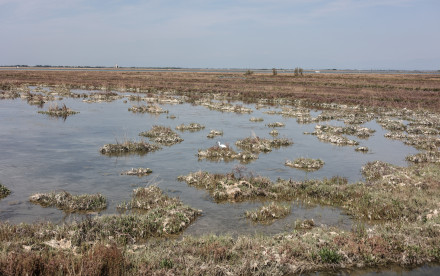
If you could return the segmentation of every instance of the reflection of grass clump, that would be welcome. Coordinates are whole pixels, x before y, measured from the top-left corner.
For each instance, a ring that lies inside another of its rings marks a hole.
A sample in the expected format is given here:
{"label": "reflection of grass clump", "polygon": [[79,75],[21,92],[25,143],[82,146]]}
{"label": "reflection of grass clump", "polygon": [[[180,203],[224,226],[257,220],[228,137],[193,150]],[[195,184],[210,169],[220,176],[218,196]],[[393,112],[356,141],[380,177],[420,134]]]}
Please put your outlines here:
{"label": "reflection of grass clump", "polygon": [[100,194],[92,194],[72,195],[69,193],[64,191],[57,193],[53,192],[49,193],[38,193],[31,196],[30,199],[31,203],[39,204],[45,207],[50,207],[54,206],[67,212],[88,211],[96,211],[100,210],[105,209],[107,205],[107,201],[105,197]]}
{"label": "reflection of grass clump", "polygon": [[288,215],[291,211],[291,207],[285,204],[278,203],[274,202],[271,203],[266,205],[264,205],[257,209],[252,211],[246,211],[245,214],[246,217],[256,222],[271,222],[276,219],[282,218]]}
{"label": "reflection of grass clump", "polygon": [[138,169],[132,168],[131,170],[125,171],[120,174],[123,175],[130,175],[143,176],[152,173],[152,170],[148,168],[136,168]]}
{"label": "reflection of grass clump", "polygon": [[324,160],[323,162],[321,159],[301,158],[298,158],[293,161],[287,160],[285,163],[286,166],[307,170],[317,170],[321,168],[324,164]]}
{"label": "reflection of grass clump", "polygon": [[0,199],[8,196],[11,192],[9,189],[0,183]]}
{"label": "reflection of grass clump", "polygon": [[188,125],[183,124],[176,126],[176,128],[174,129],[182,131],[188,130],[191,131],[198,131],[205,128],[205,126],[197,123],[191,123]]}
{"label": "reflection of grass clump", "polygon": [[146,142],[142,141],[139,142],[126,140],[122,143],[112,144],[107,144],[100,148],[100,152],[103,154],[107,154],[112,155],[112,154],[135,153],[141,153],[139,154],[151,152],[160,149],[160,146],[155,144],[150,144]]}

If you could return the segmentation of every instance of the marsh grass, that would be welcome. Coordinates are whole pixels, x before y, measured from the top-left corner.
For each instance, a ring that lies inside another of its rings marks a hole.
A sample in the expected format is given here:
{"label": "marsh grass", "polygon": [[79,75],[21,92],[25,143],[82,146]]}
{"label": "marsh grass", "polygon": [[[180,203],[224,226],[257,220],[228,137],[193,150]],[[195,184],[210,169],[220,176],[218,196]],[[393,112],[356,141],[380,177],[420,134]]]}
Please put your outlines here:
{"label": "marsh grass", "polygon": [[284,127],[285,125],[284,123],[280,122],[273,122],[275,123],[270,123],[266,125],[271,128],[280,127]]}
{"label": "marsh grass", "polygon": [[9,189],[2,184],[0,182],[0,199],[7,197],[11,192]]}
{"label": "marsh grass", "polygon": [[285,163],[286,166],[288,166],[300,169],[311,171],[320,169],[325,163],[321,159],[317,159],[307,158],[299,157],[301,158],[298,158],[293,161],[287,160]]}
{"label": "marsh grass", "polygon": [[282,146],[289,146],[293,144],[293,140],[286,138],[275,138],[271,139],[261,138],[257,136],[251,136],[253,137],[249,137],[236,141],[236,146],[242,149],[253,153],[268,152],[272,151],[273,148],[279,148]]}
{"label": "marsh grass", "polygon": [[142,132],[138,135],[142,136],[149,137],[153,142],[164,145],[170,146],[183,141],[183,138],[182,138],[169,127],[154,125],[151,130],[144,132]]}
{"label": "marsh grass", "polygon": [[179,232],[185,228],[201,214],[201,210],[193,209],[185,205],[177,198],[171,198],[165,194],[164,194],[162,190],[156,186],[153,185],[148,187],[143,187],[133,190],[132,199],[128,202],[124,202],[118,205],[118,208],[124,210],[131,210],[146,211],[141,213],[147,220],[151,220],[150,224],[154,225],[157,229],[158,232],[173,234]]}
{"label": "marsh grass", "polygon": [[128,110],[134,113],[143,113],[158,114],[167,113],[170,111],[162,109],[159,105],[155,104],[150,104],[148,105],[139,105],[130,107]]}
{"label": "marsh grass", "polygon": [[207,138],[211,138],[211,139],[217,136],[223,136],[223,131],[221,130],[212,130],[208,133]]}
{"label": "marsh grass", "polygon": [[[240,235],[236,237],[211,235],[199,237],[185,236],[180,239],[155,240],[151,237],[159,237],[181,232],[183,219],[178,215],[171,219],[166,216],[176,214],[174,210],[175,201],[168,198],[156,188],[134,190],[133,199],[149,198],[139,205],[149,207],[142,213],[89,217],[82,221],[57,225],[50,223],[20,224],[14,225],[0,221],[0,271],[1,275],[34,274],[40,273],[76,275],[81,271],[88,274],[118,274],[122,272],[129,274],[204,274],[211,275],[229,273],[234,275],[267,274],[273,275],[310,273],[329,270],[366,267],[385,267],[393,264],[408,267],[440,261],[440,217],[438,208],[440,168],[434,164],[398,167],[382,162],[368,163],[362,171],[366,178],[366,183],[350,183],[340,178],[295,182],[288,180],[273,181],[246,173],[242,167],[229,174],[214,174],[199,172],[178,178],[192,185],[209,190],[214,197],[221,200],[248,199],[259,197],[293,198],[339,206],[355,217],[374,220],[381,219],[381,224],[357,224],[351,230],[315,225],[313,221],[297,221],[295,229],[273,236],[253,235]],[[222,197],[231,186],[234,190],[231,197]],[[156,206],[163,206],[162,210],[157,210]]]}
{"label": "marsh grass", "polygon": [[38,113],[45,114],[56,117],[62,117],[66,118],[68,116],[79,113],[80,112],[74,111],[69,108],[64,104],[61,106],[57,106],[59,105],[55,103],[50,106],[47,111],[38,111]]}
{"label": "marsh grass", "polygon": [[381,162],[367,163],[362,171],[368,182],[349,183],[345,178],[335,177],[329,179],[297,181],[279,179],[275,182],[263,177],[253,176],[236,176],[232,173],[226,174],[213,174],[201,171],[178,177],[179,181],[184,181],[191,185],[207,190],[216,201],[235,201],[255,199],[259,198],[285,200],[299,199],[306,202],[337,206],[342,207],[349,214],[359,219],[391,221],[420,221],[440,210],[436,200],[440,195],[439,187],[440,171],[437,165],[414,166],[408,168],[402,167],[397,167]]}
{"label": "marsh grass", "polygon": [[440,151],[438,150],[430,150],[432,151],[427,151],[413,155],[410,155],[406,157],[406,160],[415,163],[435,163],[439,164],[440,162]]}
{"label": "marsh grass", "polygon": [[220,147],[217,145],[204,150],[199,148],[197,155],[199,159],[206,159],[214,161],[218,161],[220,160],[225,161],[240,160],[240,162],[246,163],[259,158],[258,156],[248,151],[237,152],[234,150],[227,144],[225,148]]}
{"label": "marsh grass", "polygon": [[44,207],[56,207],[63,210],[67,212],[76,212],[99,211],[105,209],[107,205],[107,200],[103,195],[99,194],[92,194],[72,195],[69,193],[64,191],[62,192],[38,193],[33,195],[29,198],[30,202],[41,205]]}
{"label": "marsh grass", "polygon": [[117,155],[130,153],[145,154],[149,152],[152,152],[161,149],[160,145],[155,144],[151,144],[144,141],[143,140],[139,141],[126,140],[121,143],[117,141],[117,143],[115,144],[107,144],[100,148],[99,150],[102,154],[111,155]]}
{"label": "marsh grass", "polygon": [[281,202],[272,202],[268,204],[265,204],[259,208],[249,211],[245,211],[245,216],[255,222],[265,223],[268,224],[273,222],[278,219],[286,217],[291,211],[291,206],[287,204],[279,203]]}
{"label": "marsh grass", "polygon": [[[80,271],[88,275],[153,274],[166,274],[215,275],[227,272],[233,275],[244,275],[263,274],[267,275],[300,274],[310,272],[363,267],[381,267],[392,264],[409,267],[429,262],[438,262],[440,258],[440,234],[437,226],[440,221],[423,223],[385,223],[360,231],[355,229],[348,231],[324,226],[295,230],[274,236],[252,235],[241,235],[236,237],[208,235],[199,237],[185,236],[180,239],[156,240],[152,239],[136,244],[124,244],[106,235],[107,227],[103,227],[103,233],[98,240],[79,240],[79,244],[66,249],[36,246],[57,236],[73,236],[80,231],[93,230],[97,228],[81,228],[65,225],[62,230],[60,226],[32,225],[23,224],[16,226],[0,222],[0,236],[3,249],[0,253],[0,274],[5,275],[34,275],[39,273],[50,274],[78,275]],[[134,228],[129,227],[141,225],[127,225],[119,234]],[[5,236],[17,237],[17,233],[23,233],[23,237],[9,239]],[[30,246],[22,242],[32,236],[32,240],[27,241]],[[48,233],[43,235],[37,233]]]}
{"label": "marsh grass", "polygon": [[264,121],[264,119],[260,117],[251,117],[249,120],[249,121],[254,122],[260,122]]}
{"label": "marsh grass", "polygon": [[307,219],[301,220],[299,219],[295,221],[295,225],[294,228],[297,230],[306,229],[304,230],[311,229],[316,226],[314,220],[312,219]]}

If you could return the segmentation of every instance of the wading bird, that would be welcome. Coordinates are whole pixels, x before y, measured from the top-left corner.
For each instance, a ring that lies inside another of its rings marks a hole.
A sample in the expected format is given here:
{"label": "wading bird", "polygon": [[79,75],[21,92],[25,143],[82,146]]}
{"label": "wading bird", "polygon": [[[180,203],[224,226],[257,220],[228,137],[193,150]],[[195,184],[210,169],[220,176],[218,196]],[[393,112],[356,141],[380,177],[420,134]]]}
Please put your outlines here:
{"label": "wading bird", "polygon": [[227,146],[223,144],[219,143],[221,142],[219,141],[217,142],[219,147],[223,149],[223,148],[227,148]]}

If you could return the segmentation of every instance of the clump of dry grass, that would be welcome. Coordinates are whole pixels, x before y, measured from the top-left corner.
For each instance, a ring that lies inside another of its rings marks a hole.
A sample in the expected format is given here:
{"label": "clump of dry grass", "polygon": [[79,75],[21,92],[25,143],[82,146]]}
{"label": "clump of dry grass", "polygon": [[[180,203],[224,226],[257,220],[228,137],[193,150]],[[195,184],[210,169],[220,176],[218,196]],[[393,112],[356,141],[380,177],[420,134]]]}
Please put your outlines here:
{"label": "clump of dry grass", "polygon": [[167,113],[170,111],[162,109],[159,105],[155,104],[150,104],[148,105],[143,105],[133,106],[128,109],[128,110],[133,112],[136,113],[145,113],[158,114]]}
{"label": "clump of dry grass", "polygon": [[71,110],[69,107],[68,109],[64,103],[61,107],[57,105],[59,104],[53,104],[55,105],[51,105],[47,111],[38,111],[38,113],[45,114],[52,116],[58,117],[62,117],[66,118],[68,116],[79,113],[79,112]]}
{"label": "clump of dry grass", "polygon": [[249,121],[254,122],[260,122],[264,121],[264,119],[260,117],[251,117],[249,120]]}
{"label": "clump of dry grass", "polygon": [[211,139],[217,136],[221,136],[223,135],[223,131],[219,130],[211,130],[207,136],[207,138],[211,138]]}
{"label": "clump of dry grass", "polygon": [[438,150],[434,150],[430,151],[427,151],[413,155],[408,156],[407,155],[406,160],[416,163],[440,163],[440,151]]}
{"label": "clump of dry grass", "polygon": [[255,222],[266,223],[270,223],[277,219],[279,219],[287,216],[291,211],[291,206],[277,202],[272,202],[268,204],[266,204],[255,210],[245,212],[245,216]]}
{"label": "clump of dry grass", "polygon": [[272,128],[279,127],[284,127],[285,125],[284,123],[280,122],[273,122],[275,123],[271,123],[267,124],[267,126]]}
{"label": "clump of dry grass", "polygon": [[145,216],[148,224],[151,224],[149,228],[153,226],[158,229],[156,231],[160,233],[166,233],[171,234],[180,232],[196,219],[201,214],[202,210],[196,210],[185,205],[178,198],[171,198],[165,194],[164,194],[162,190],[156,186],[151,186],[134,189],[131,201],[122,203],[118,205],[119,209],[144,211]]}
{"label": "clump of dry grass", "polygon": [[56,207],[63,210],[67,212],[92,211],[98,211],[106,208],[107,204],[107,200],[103,195],[99,194],[92,194],[72,195],[69,193],[64,191],[62,192],[38,193],[33,195],[29,198],[30,202],[41,205],[45,207]]}
{"label": "clump of dry grass", "polygon": [[316,125],[314,134],[317,135],[324,133],[328,133],[336,135],[341,135],[343,134],[356,136],[360,138],[367,138],[371,136],[375,131],[375,130],[364,127],[356,126],[339,127],[335,126],[327,125]]}
{"label": "clump of dry grass", "polygon": [[282,146],[289,146],[293,144],[293,141],[287,138],[279,138],[269,139],[261,138],[257,136],[253,136],[255,137],[249,137],[236,141],[236,146],[244,150],[249,151],[253,153],[267,152],[272,151],[272,148],[278,148]]}
{"label": "clump of dry grass", "polygon": [[153,141],[157,143],[170,146],[183,141],[183,139],[169,127],[154,125],[151,130],[144,132],[142,132],[138,135],[148,137]]}
{"label": "clump of dry grass", "polygon": [[321,168],[325,163],[320,159],[305,158],[301,157],[302,158],[298,158],[293,161],[287,160],[285,163],[286,166],[288,166],[301,169],[312,171],[313,170],[317,170]]}
{"label": "clump of dry grass", "polygon": [[0,199],[8,196],[11,192],[9,189],[2,184],[0,182]]}
{"label": "clump of dry grass", "polygon": [[298,230],[303,229],[311,229],[316,226],[315,223],[313,219],[307,219],[301,220],[299,219],[295,221],[295,226],[294,228]]}
{"label": "clump of dry grass", "polygon": [[139,141],[139,142],[127,140],[121,143],[117,142],[116,144],[107,144],[102,147],[101,147],[99,151],[103,154],[112,155],[116,155],[128,153],[133,153],[144,154],[150,152],[152,152],[160,149],[161,147],[159,145],[155,144],[151,144],[143,141]]}
{"label": "clump of dry grass", "polygon": [[247,108],[240,104],[235,105],[225,102],[214,102],[208,99],[204,98],[199,100],[195,101],[195,103],[206,107],[212,110],[215,110],[223,112],[231,112],[239,114],[250,113],[254,112],[251,108]]}
{"label": "clump of dry grass", "polygon": [[199,148],[197,155],[199,159],[206,159],[216,161],[220,160],[227,161],[233,160],[235,159],[241,162],[249,162],[253,160],[258,159],[258,156],[249,151],[245,151],[237,153],[228,145],[224,148],[221,147],[217,145],[204,150]]}

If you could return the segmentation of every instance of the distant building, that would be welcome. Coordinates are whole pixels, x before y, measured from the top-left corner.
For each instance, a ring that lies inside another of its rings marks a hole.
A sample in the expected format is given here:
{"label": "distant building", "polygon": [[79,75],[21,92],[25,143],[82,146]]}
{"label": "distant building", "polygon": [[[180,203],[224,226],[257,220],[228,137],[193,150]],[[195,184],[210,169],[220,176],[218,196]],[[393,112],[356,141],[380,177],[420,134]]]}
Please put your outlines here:
{"label": "distant building", "polygon": [[115,64],[114,68],[116,69],[119,68],[118,64]]}

